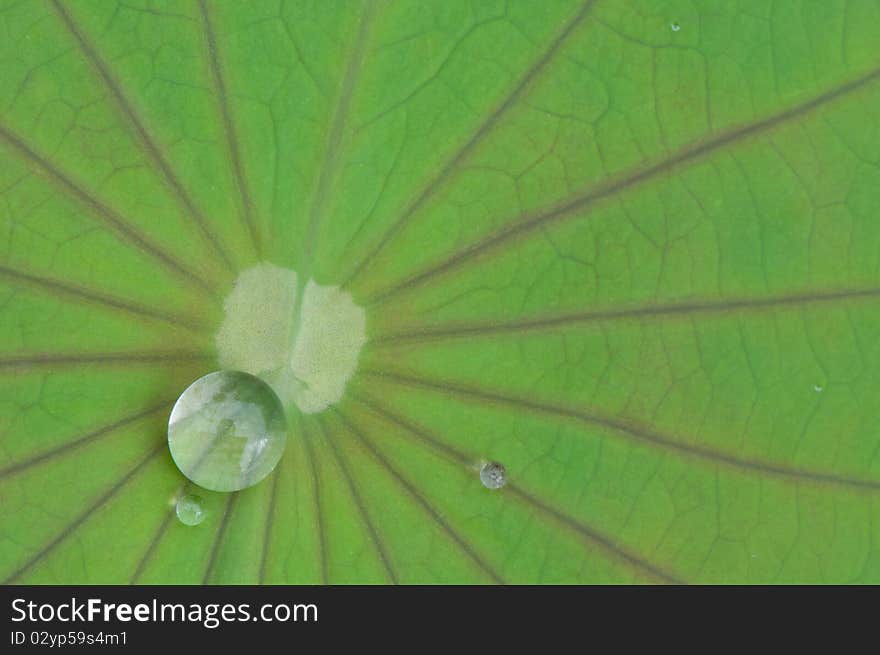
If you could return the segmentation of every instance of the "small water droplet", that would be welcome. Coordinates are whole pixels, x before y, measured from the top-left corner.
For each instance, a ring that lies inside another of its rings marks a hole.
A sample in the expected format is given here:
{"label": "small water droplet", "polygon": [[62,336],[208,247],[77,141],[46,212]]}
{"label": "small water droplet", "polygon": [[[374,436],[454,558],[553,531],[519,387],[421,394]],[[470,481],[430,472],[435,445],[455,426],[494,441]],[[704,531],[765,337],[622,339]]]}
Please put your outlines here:
{"label": "small water droplet", "polygon": [[672,22],[670,27],[673,32],[677,32],[680,31],[681,27],[679,23],[677,22]]}
{"label": "small water droplet", "polygon": [[183,474],[198,486],[214,491],[237,491],[257,484],[275,468],[286,446],[287,427],[281,402],[270,386],[255,376],[237,371],[218,371],[199,378],[182,393],[171,412],[168,429],[168,443],[173,460]]}
{"label": "small water droplet", "polygon": [[177,501],[175,508],[175,513],[182,524],[189,526],[195,526],[201,524],[205,517],[202,498],[193,494],[187,493],[180,497]]}
{"label": "small water droplet", "polygon": [[506,472],[505,468],[502,464],[495,462],[485,462],[480,469],[480,479],[482,483],[486,488],[495,490],[503,487],[506,483]]}
{"label": "small water droplet", "polygon": [[815,392],[819,393],[823,391],[824,389],[824,387],[817,384],[814,384],[813,388]]}

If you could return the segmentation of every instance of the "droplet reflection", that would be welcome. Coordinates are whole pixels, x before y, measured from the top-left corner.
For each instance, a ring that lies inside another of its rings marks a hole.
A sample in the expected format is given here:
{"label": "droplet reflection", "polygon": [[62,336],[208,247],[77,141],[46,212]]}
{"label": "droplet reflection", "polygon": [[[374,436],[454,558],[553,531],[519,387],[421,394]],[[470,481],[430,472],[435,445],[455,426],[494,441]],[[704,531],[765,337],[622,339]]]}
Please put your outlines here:
{"label": "droplet reflection", "polygon": [[280,401],[270,386],[255,376],[237,371],[218,371],[198,379],[181,394],[171,413],[168,430],[169,449],[177,466],[188,479],[203,488],[215,491],[237,491],[254,485],[263,479],[275,468],[286,446],[287,432],[283,408]]}

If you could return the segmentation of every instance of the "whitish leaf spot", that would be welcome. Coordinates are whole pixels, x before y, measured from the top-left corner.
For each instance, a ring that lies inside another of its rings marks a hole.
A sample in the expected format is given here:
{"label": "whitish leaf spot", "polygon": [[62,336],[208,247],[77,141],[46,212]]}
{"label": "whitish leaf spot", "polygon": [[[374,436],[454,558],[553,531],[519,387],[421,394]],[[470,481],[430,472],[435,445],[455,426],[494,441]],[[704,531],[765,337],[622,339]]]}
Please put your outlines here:
{"label": "whitish leaf spot", "polygon": [[301,285],[296,271],[262,262],[242,272],[224,303],[224,318],[215,339],[222,368],[246,371],[263,379],[272,387],[286,408],[294,406],[304,413],[317,413],[338,402],[356,369],[359,354],[366,340],[365,314],[363,309],[354,303],[350,295],[337,287],[320,285],[311,280]]}

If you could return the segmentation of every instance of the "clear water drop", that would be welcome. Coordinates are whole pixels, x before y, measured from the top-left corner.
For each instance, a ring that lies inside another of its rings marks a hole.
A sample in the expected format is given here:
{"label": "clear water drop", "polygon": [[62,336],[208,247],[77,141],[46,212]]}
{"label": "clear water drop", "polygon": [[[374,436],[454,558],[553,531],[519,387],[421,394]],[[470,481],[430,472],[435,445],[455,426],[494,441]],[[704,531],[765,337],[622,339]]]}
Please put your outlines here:
{"label": "clear water drop", "polygon": [[198,495],[188,493],[181,496],[177,501],[175,508],[175,513],[182,524],[189,526],[195,526],[201,524],[205,517],[205,512],[202,499]]}
{"label": "clear water drop", "polygon": [[480,479],[482,483],[486,488],[495,490],[503,487],[506,483],[506,469],[502,464],[495,462],[485,462],[480,469]]}
{"label": "clear water drop", "polygon": [[171,412],[168,429],[168,444],[174,462],[189,480],[206,489],[226,492],[240,490],[257,484],[275,468],[286,446],[287,430],[283,407],[280,400],[269,385],[253,375],[237,371],[218,371],[199,378],[182,393]]}
{"label": "clear water drop", "polygon": [[670,26],[673,32],[677,32],[680,31],[681,27],[679,23],[677,22],[673,22]]}

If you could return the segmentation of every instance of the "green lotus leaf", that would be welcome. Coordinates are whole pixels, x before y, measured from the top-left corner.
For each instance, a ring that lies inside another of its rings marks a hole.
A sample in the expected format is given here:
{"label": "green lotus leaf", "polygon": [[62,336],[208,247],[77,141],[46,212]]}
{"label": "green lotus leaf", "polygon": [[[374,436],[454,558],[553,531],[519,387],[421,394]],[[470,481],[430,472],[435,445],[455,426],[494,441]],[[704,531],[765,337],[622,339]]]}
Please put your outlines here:
{"label": "green lotus leaf", "polygon": [[[0,11],[0,575],[6,583],[880,583],[880,5],[874,0],[467,1],[2,0]],[[225,367],[264,373],[287,407],[288,445],[273,474],[240,493],[216,493],[194,487],[177,469],[167,448],[168,417],[176,399],[196,378]],[[191,527],[176,519],[174,504],[184,493],[201,497],[205,520]],[[504,486],[486,488],[488,463],[503,466]]]}

